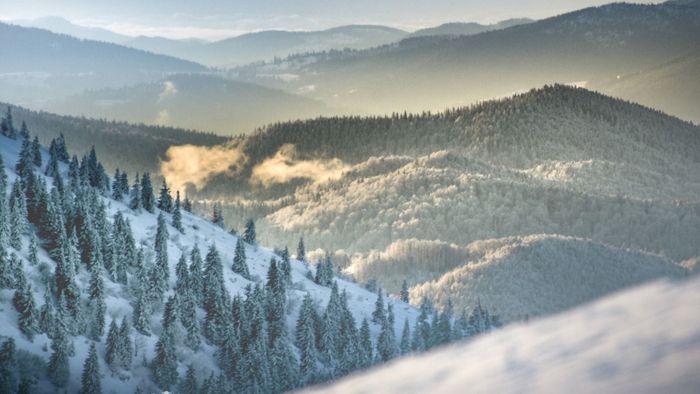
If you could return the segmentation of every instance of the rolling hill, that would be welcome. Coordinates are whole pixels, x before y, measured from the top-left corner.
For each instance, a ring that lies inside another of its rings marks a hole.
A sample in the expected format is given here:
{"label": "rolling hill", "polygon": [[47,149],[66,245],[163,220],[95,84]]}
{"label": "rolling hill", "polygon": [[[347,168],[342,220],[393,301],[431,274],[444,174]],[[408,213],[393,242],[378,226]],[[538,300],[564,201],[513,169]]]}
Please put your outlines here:
{"label": "rolling hill", "polygon": [[511,19],[492,24],[485,25],[477,23],[457,22],[443,24],[435,27],[420,29],[412,33],[409,37],[442,36],[457,36],[472,35],[482,33],[488,31],[504,29],[510,27],[534,22],[533,20],[525,18],[519,19]]}
{"label": "rolling hill", "polygon": [[[272,125],[226,146],[230,160],[220,169],[198,173],[190,182],[174,165],[183,160],[207,164],[207,152],[170,150],[162,168],[164,176],[172,183],[196,187],[199,200],[223,200],[225,215],[234,228],[243,228],[243,218],[255,217],[268,243],[290,243],[289,233],[303,234],[309,250],[320,248],[335,253],[335,259],[352,274],[363,262],[376,261],[377,269],[356,277],[363,282],[371,278],[391,292],[397,292],[403,278],[412,286],[435,280],[469,261],[469,244],[512,236],[524,237],[537,234],[569,236],[626,249],[662,255],[678,262],[700,255],[695,236],[700,230],[700,177],[700,128],[651,109],[579,88],[557,85],[498,100],[436,114],[325,118]],[[206,212],[212,207],[204,202],[197,208]],[[406,242],[410,252],[397,253]]]}

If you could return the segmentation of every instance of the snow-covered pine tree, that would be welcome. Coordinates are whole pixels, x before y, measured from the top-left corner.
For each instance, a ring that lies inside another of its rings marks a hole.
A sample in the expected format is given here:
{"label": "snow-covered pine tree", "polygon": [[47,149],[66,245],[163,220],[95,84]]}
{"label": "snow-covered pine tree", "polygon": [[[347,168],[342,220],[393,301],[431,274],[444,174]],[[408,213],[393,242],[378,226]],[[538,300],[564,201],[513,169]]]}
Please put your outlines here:
{"label": "snow-covered pine tree", "polygon": [[21,264],[21,260],[16,259],[18,265],[19,263],[19,269],[15,274],[15,290],[13,298],[13,304],[19,315],[18,321],[21,332],[32,342],[38,327],[37,314],[31,286],[26,280]]}
{"label": "snow-covered pine tree", "polygon": [[294,389],[299,379],[299,370],[296,359],[288,342],[286,336],[278,336],[273,341],[269,356],[270,360],[271,379],[272,387],[272,392],[281,393]]}
{"label": "snow-covered pine tree", "polygon": [[245,228],[243,236],[243,240],[247,243],[252,245],[256,244],[256,235],[255,224],[253,220],[254,219],[248,219],[245,225]]}
{"label": "snow-covered pine tree", "polygon": [[178,376],[177,369],[177,361],[175,353],[175,349],[173,335],[169,328],[164,327],[155,348],[155,355],[150,365],[152,374],[155,381],[161,389],[167,391],[177,383]]}
{"label": "snow-covered pine tree", "polygon": [[232,271],[240,275],[244,278],[250,280],[250,275],[247,263],[246,258],[245,244],[241,237],[238,237],[235,249],[235,253],[232,267]]}
{"label": "snow-covered pine tree", "polygon": [[120,338],[119,328],[117,324],[116,319],[112,319],[108,331],[105,346],[105,361],[111,368],[115,368],[119,367],[120,358],[119,349],[121,343]]}
{"label": "snow-covered pine tree", "polygon": [[104,332],[106,308],[104,284],[102,277],[102,268],[99,264],[95,264],[91,267],[90,274],[90,278],[88,292],[88,296],[90,308],[90,319],[88,332],[90,337],[95,341],[99,341]]}
{"label": "snow-covered pine tree", "polygon": [[132,344],[131,333],[131,328],[129,323],[126,317],[123,317],[122,322],[119,328],[119,335],[118,354],[119,364],[122,368],[129,369],[131,365],[132,360],[134,353],[134,348]]}
{"label": "snow-covered pine tree", "polygon": [[140,192],[141,190],[141,203],[144,209],[149,212],[153,213],[155,208],[155,198],[153,192],[153,188],[149,172],[144,172],[141,178]]}
{"label": "snow-covered pine tree", "polygon": [[192,213],[192,203],[188,196],[186,194],[183,204],[183,209],[187,212]]}
{"label": "snow-covered pine tree", "polygon": [[182,215],[181,208],[180,193],[178,190],[176,193],[176,197],[173,208],[172,213],[172,226],[180,232],[184,234],[184,228],[182,222]]}
{"label": "snow-covered pine tree", "polygon": [[12,393],[16,392],[18,384],[17,369],[16,347],[14,339],[10,337],[2,342],[0,346],[0,393]]}
{"label": "snow-covered pine tree", "polygon": [[280,264],[280,269],[283,275],[286,284],[291,284],[291,265],[289,251],[286,246],[280,254],[281,259]]}
{"label": "snow-covered pine tree", "polygon": [[222,211],[221,203],[217,202],[213,204],[212,211],[212,223],[222,228],[226,227],[225,226],[225,223]]}
{"label": "snow-covered pine tree", "polygon": [[298,243],[296,255],[296,259],[300,261],[306,263],[305,247],[303,239],[303,237],[301,237]]}
{"label": "snow-covered pine tree", "polygon": [[409,292],[407,282],[406,280],[403,280],[401,289],[400,294],[400,300],[406,303],[409,303]]}
{"label": "snow-covered pine tree", "polygon": [[166,212],[171,213],[173,208],[173,201],[169,187],[167,186],[167,182],[164,180],[161,188],[159,192],[159,196],[157,204],[158,209]]}
{"label": "snow-covered pine tree", "polygon": [[1,154],[0,157],[0,247],[3,247],[8,244],[9,240],[10,227],[9,226],[9,216],[10,218],[9,207],[7,201],[5,198],[8,185],[8,178],[5,169],[4,163]]}
{"label": "snow-covered pine tree", "polygon": [[366,368],[373,364],[372,363],[374,359],[373,354],[373,347],[370,336],[370,331],[368,319],[364,318],[362,322],[361,327],[359,333],[359,352],[360,350],[359,364],[360,368]]}
{"label": "snow-covered pine tree", "polygon": [[180,392],[183,394],[199,394],[198,386],[194,368],[191,364],[189,364],[184,379],[180,384]]}
{"label": "snow-covered pine tree", "polygon": [[133,325],[136,330],[143,335],[147,336],[151,335],[150,323],[149,319],[150,315],[150,304],[147,295],[147,289],[142,285],[138,292],[138,297],[135,304],[133,307]]}
{"label": "snow-covered pine tree", "polygon": [[121,173],[119,168],[117,168],[114,175],[112,185],[113,185],[112,190],[112,198],[115,200],[120,201],[123,199],[124,195],[123,196],[123,191],[120,184],[121,180]]}
{"label": "snow-covered pine tree", "polygon": [[48,367],[48,373],[49,379],[54,386],[59,389],[66,387],[70,376],[69,355],[70,351],[67,337],[66,336],[67,334],[60,323],[56,328],[54,337],[51,343],[51,347],[52,353],[49,360]]}
{"label": "snow-covered pine tree", "polygon": [[411,342],[410,327],[409,323],[408,318],[405,318],[404,324],[400,341],[399,350],[401,355],[405,355],[411,352]]}
{"label": "snow-covered pine tree", "polygon": [[157,227],[154,244],[155,254],[155,262],[156,266],[159,270],[161,276],[160,279],[162,281],[163,287],[167,287],[169,280],[168,253],[167,245],[169,234],[166,221],[162,212],[158,214],[157,223]]}
{"label": "snow-covered pine tree", "polygon": [[37,136],[36,135],[32,141],[31,147],[32,155],[32,161],[35,166],[40,167],[42,166],[41,145],[40,147],[39,141]]}
{"label": "snow-covered pine tree", "polygon": [[377,298],[375,302],[375,308],[372,314],[372,322],[379,324],[383,324],[386,317],[385,313],[385,309],[382,290],[381,287],[378,291]]}
{"label": "snow-covered pine tree", "polygon": [[198,306],[203,307],[204,293],[203,262],[200,251],[198,246],[196,243],[190,254],[189,281],[189,288]]}
{"label": "snow-covered pine tree", "polygon": [[101,379],[99,369],[99,362],[95,343],[92,343],[89,350],[88,355],[85,361],[81,379],[82,386],[81,391],[82,394],[101,394]]}
{"label": "snow-covered pine tree", "polygon": [[129,207],[133,210],[138,212],[142,209],[143,205],[142,199],[141,184],[138,172],[135,177],[134,183],[130,191],[129,198]]}

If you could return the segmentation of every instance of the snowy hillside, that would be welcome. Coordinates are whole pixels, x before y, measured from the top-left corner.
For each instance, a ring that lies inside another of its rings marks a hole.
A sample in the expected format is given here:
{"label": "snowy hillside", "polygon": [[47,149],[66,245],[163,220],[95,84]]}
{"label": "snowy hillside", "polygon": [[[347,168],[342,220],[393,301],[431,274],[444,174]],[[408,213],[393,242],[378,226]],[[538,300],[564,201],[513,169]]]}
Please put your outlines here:
{"label": "snowy hillside", "polygon": [[685,282],[660,281],[607,297],[594,303],[536,323],[513,326],[483,338],[454,345],[420,356],[408,358],[370,372],[349,378],[329,387],[322,387],[309,391],[317,393],[374,393],[379,386],[383,393],[530,393],[697,393],[700,386],[700,314],[696,311],[700,301],[700,278],[695,278]]}
{"label": "snowy hillside", "polygon": [[[73,280],[78,292],[77,307],[83,308],[74,319],[75,327],[63,332],[60,336],[51,327],[47,333],[42,330],[43,324],[56,324],[69,325],[61,317],[67,303],[66,292],[72,291],[70,285],[59,299],[54,302],[52,294],[60,288],[58,273],[74,267],[65,267],[66,254],[58,253],[63,260],[57,261],[50,237],[40,239],[36,248],[34,233],[40,234],[45,222],[50,221],[53,205],[50,201],[48,212],[42,213],[38,227],[30,223],[26,231],[19,234],[21,244],[9,245],[7,233],[16,233],[11,227],[17,221],[21,221],[5,203],[0,207],[0,225],[0,328],[0,344],[8,338],[14,339],[19,360],[27,360],[30,354],[38,355],[39,359],[33,359],[32,378],[36,384],[31,390],[37,392],[51,392],[55,390],[46,374],[46,365],[57,341],[65,334],[73,344],[74,352],[69,351],[69,379],[64,388],[69,392],[77,392],[81,386],[81,374],[91,343],[96,343],[103,392],[133,392],[138,388],[147,391],[156,390],[150,364],[160,353],[156,354],[157,348],[166,342],[164,336],[175,342],[175,360],[177,383],[190,377],[188,367],[193,367],[195,379],[201,383],[211,376],[219,376],[219,384],[226,371],[220,375],[222,344],[206,339],[210,311],[205,304],[203,317],[201,309],[197,308],[195,322],[203,321],[199,346],[185,346],[184,320],[180,314],[181,323],[172,323],[168,314],[173,313],[170,301],[174,299],[177,311],[189,298],[190,289],[180,284],[182,273],[177,269],[181,256],[187,268],[193,249],[198,248],[204,257],[204,280],[208,274],[213,249],[217,250],[222,266],[223,285],[228,295],[222,294],[224,306],[235,309],[242,296],[245,304],[262,290],[245,287],[262,285],[264,297],[270,297],[270,275],[281,275],[284,258],[272,250],[253,244],[241,242],[245,250],[244,264],[249,268],[249,280],[236,273],[232,269],[238,238],[209,221],[182,210],[182,233],[170,224],[158,223],[161,210],[156,208],[152,214],[145,209],[134,210],[129,207],[127,198],[118,201],[104,196],[110,193],[103,193],[96,201],[98,213],[84,220],[99,220],[99,205],[105,208],[106,228],[111,229],[118,214],[132,231],[133,243],[139,250],[135,261],[130,261],[122,279],[118,262],[122,256],[132,252],[127,249],[110,250],[114,273],[107,265],[107,254],[98,257],[94,254],[87,259],[74,260],[75,272]],[[306,276],[313,276],[315,268],[311,265],[291,258],[291,280],[286,286],[286,299],[280,307],[284,312],[282,334],[286,330],[292,339],[297,334],[295,325],[305,296],[310,295],[317,313],[325,319],[324,310],[332,292],[329,284],[320,286]],[[42,168],[34,168],[36,179],[12,171],[22,155],[21,138],[15,140],[0,136],[0,152],[7,176],[5,197],[9,195],[11,207],[14,185],[40,184],[52,161],[53,154],[41,149]],[[356,335],[363,319],[371,319],[378,296],[354,284],[336,277],[338,290],[335,301],[341,307],[346,303],[357,325],[351,329]],[[129,328],[129,340],[133,347],[133,356],[121,368],[106,364],[110,344],[106,330],[112,322],[121,323],[122,319],[136,326],[142,324],[150,335],[145,335]],[[48,187],[56,186],[63,191],[66,206],[71,207],[70,199],[75,198],[75,210],[80,211],[82,194],[89,194],[90,190],[87,186],[71,186],[73,167],[59,162],[58,169],[66,185],[46,176]],[[147,305],[141,302],[142,295],[153,290],[152,272],[157,271],[159,258],[167,255],[167,278],[161,300]],[[393,309],[393,329],[398,337],[406,320],[412,325],[418,314],[417,310],[407,304],[394,299],[387,299]],[[93,314],[101,309],[94,309],[93,290],[97,281],[103,283],[104,315],[103,334],[91,335]],[[314,379],[323,380],[358,368],[352,365],[339,368],[331,355],[329,361],[319,353],[319,359],[314,363],[318,373]],[[33,297],[34,308],[29,308],[26,314],[18,314],[13,306],[18,292],[26,300]],[[369,323],[369,333],[374,343],[378,341],[383,324]],[[145,321],[137,321],[135,306],[154,309],[151,315],[139,315]],[[158,236],[167,228],[166,253],[158,247]],[[44,313],[47,308],[58,314],[54,323],[45,323]],[[116,236],[100,239],[102,250],[106,250],[105,242],[117,243]],[[80,241],[72,244],[84,252],[83,235],[79,235]],[[174,214],[164,213],[165,222],[173,223]],[[270,268],[272,258],[281,266],[276,272]],[[304,357],[296,347],[292,347],[294,358]],[[296,387],[297,381],[288,381],[286,387]],[[22,174],[28,174],[30,165],[25,165]],[[14,383],[26,378],[23,371]],[[321,318],[317,318],[314,324],[325,324]],[[53,201],[56,191],[45,198]],[[211,283],[205,282],[202,286],[213,288]],[[196,337],[200,337],[199,329],[194,328]],[[269,385],[265,391],[277,391]],[[67,207],[66,219],[72,215]],[[227,334],[219,334],[225,342]],[[228,314],[219,310],[210,313]],[[343,323],[343,330],[348,330],[347,323]],[[273,327],[274,321],[268,321],[267,325]],[[237,383],[241,391],[247,388]],[[27,197],[27,205],[34,203]],[[247,316],[255,323],[255,316]],[[100,228],[96,221],[91,225]],[[27,191],[32,190],[31,186],[26,186]],[[72,191],[78,193],[72,198]],[[265,309],[276,307],[267,305]]]}
{"label": "snowy hillside", "polygon": [[533,235],[478,242],[470,246],[471,258],[462,266],[446,273],[437,280],[425,282],[411,289],[411,301],[418,302],[425,296],[443,307],[451,299],[457,308],[466,307],[471,308],[479,302],[506,322],[549,315],[598,298],[620,289],[664,277],[671,278],[681,278],[687,275],[686,269],[666,258],[634,251],[616,248],[582,239],[549,235]]}

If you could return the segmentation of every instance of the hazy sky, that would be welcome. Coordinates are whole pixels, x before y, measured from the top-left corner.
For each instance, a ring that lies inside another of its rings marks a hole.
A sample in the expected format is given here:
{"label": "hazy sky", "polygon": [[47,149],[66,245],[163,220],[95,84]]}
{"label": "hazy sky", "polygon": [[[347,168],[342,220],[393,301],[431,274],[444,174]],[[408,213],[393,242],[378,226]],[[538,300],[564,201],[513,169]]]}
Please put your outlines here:
{"label": "hazy sky", "polygon": [[589,6],[605,4],[611,1],[599,0],[195,0],[1,0],[0,20],[31,19],[47,16],[60,16],[82,25],[105,27],[124,34],[135,35],[160,35],[180,38],[191,36],[214,39],[254,31],[269,29],[311,30],[356,23],[382,24],[409,30],[455,21],[493,22],[509,18],[522,17],[541,18]]}

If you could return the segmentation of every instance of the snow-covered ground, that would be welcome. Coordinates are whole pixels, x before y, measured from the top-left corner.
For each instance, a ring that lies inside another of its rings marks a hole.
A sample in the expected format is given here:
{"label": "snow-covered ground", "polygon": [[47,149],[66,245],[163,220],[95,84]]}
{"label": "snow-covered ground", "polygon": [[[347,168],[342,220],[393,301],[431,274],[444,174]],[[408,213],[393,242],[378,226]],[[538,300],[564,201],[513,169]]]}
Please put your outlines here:
{"label": "snow-covered ground", "polygon": [[556,316],[529,324],[514,325],[476,340],[449,346],[430,353],[401,360],[375,370],[345,379],[332,386],[316,388],[309,391],[328,393],[555,393],[699,393],[700,386],[700,278],[696,277],[683,281],[659,281],[616,294]]}
{"label": "snow-covered ground", "polygon": [[[189,253],[196,244],[204,256],[210,244],[216,246],[224,264],[224,276],[225,284],[231,295],[244,294],[246,285],[253,283],[234,273],[231,269],[237,237],[205,219],[183,211],[184,235],[169,225],[168,251],[170,271],[170,288],[174,287],[176,277],[175,267],[182,253]],[[101,368],[103,393],[132,393],[141,383],[150,381],[150,370],[139,362],[143,359],[151,361],[160,328],[162,310],[155,312],[151,318],[154,335],[144,336],[134,332],[132,336],[136,351],[132,370],[112,375],[104,363],[105,341],[97,344]],[[330,289],[316,284],[305,276],[308,270],[314,271],[313,267],[292,259],[292,284],[288,292],[288,330],[293,334],[299,307],[304,296],[309,292],[322,312],[330,296]],[[15,339],[17,348],[39,355],[48,361],[50,341],[45,334],[37,335],[31,343],[18,329],[17,313],[12,305],[13,289],[0,290],[0,338],[11,337]],[[136,245],[146,245],[147,254],[151,253],[155,236],[158,210],[153,214],[143,211],[138,213],[131,210],[125,203],[105,198],[107,206],[107,215],[110,221],[119,210],[130,221]],[[22,251],[8,250],[22,259],[26,277],[32,286],[37,309],[43,305],[45,287],[41,267],[45,262],[47,272],[54,272],[55,264],[44,250],[39,251],[39,266],[32,266],[27,260],[29,239],[24,239]],[[337,278],[339,291],[347,290],[349,307],[359,325],[363,318],[371,319],[377,295],[356,284]],[[214,347],[204,344],[199,351],[194,352],[184,347],[178,348],[179,376],[184,376],[188,365],[193,364],[200,378],[208,375],[208,371],[218,371]],[[131,318],[132,310],[128,288],[113,282],[105,277],[105,289],[107,309],[106,328],[113,319]],[[260,246],[246,245],[247,263],[253,280],[265,281],[270,261],[275,255],[271,249]],[[67,392],[77,392],[80,388],[80,377],[91,341],[84,337],[73,337],[76,355],[70,358],[71,376]],[[8,192],[17,177],[14,171],[21,147],[21,142],[0,136],[0,150],[8,178]],[[415,308],[396,299],[390,298],[386,301],[392,303],[395,314],[395,331],[399,336],[406,318],[413,324],[418,313]],[[82,289],[88,285],[89,273],[82,267],[76,278],[78,286]],[[40,382],[34,388],[39,392],[51,392],[55,389],[47,382]],[[370,328],[372,338],[376,339],[381,328],[373,323]],[[42,149],[44,168],[48,160],[48,152]],[[172,289],[165,296],[172,295]]]}

